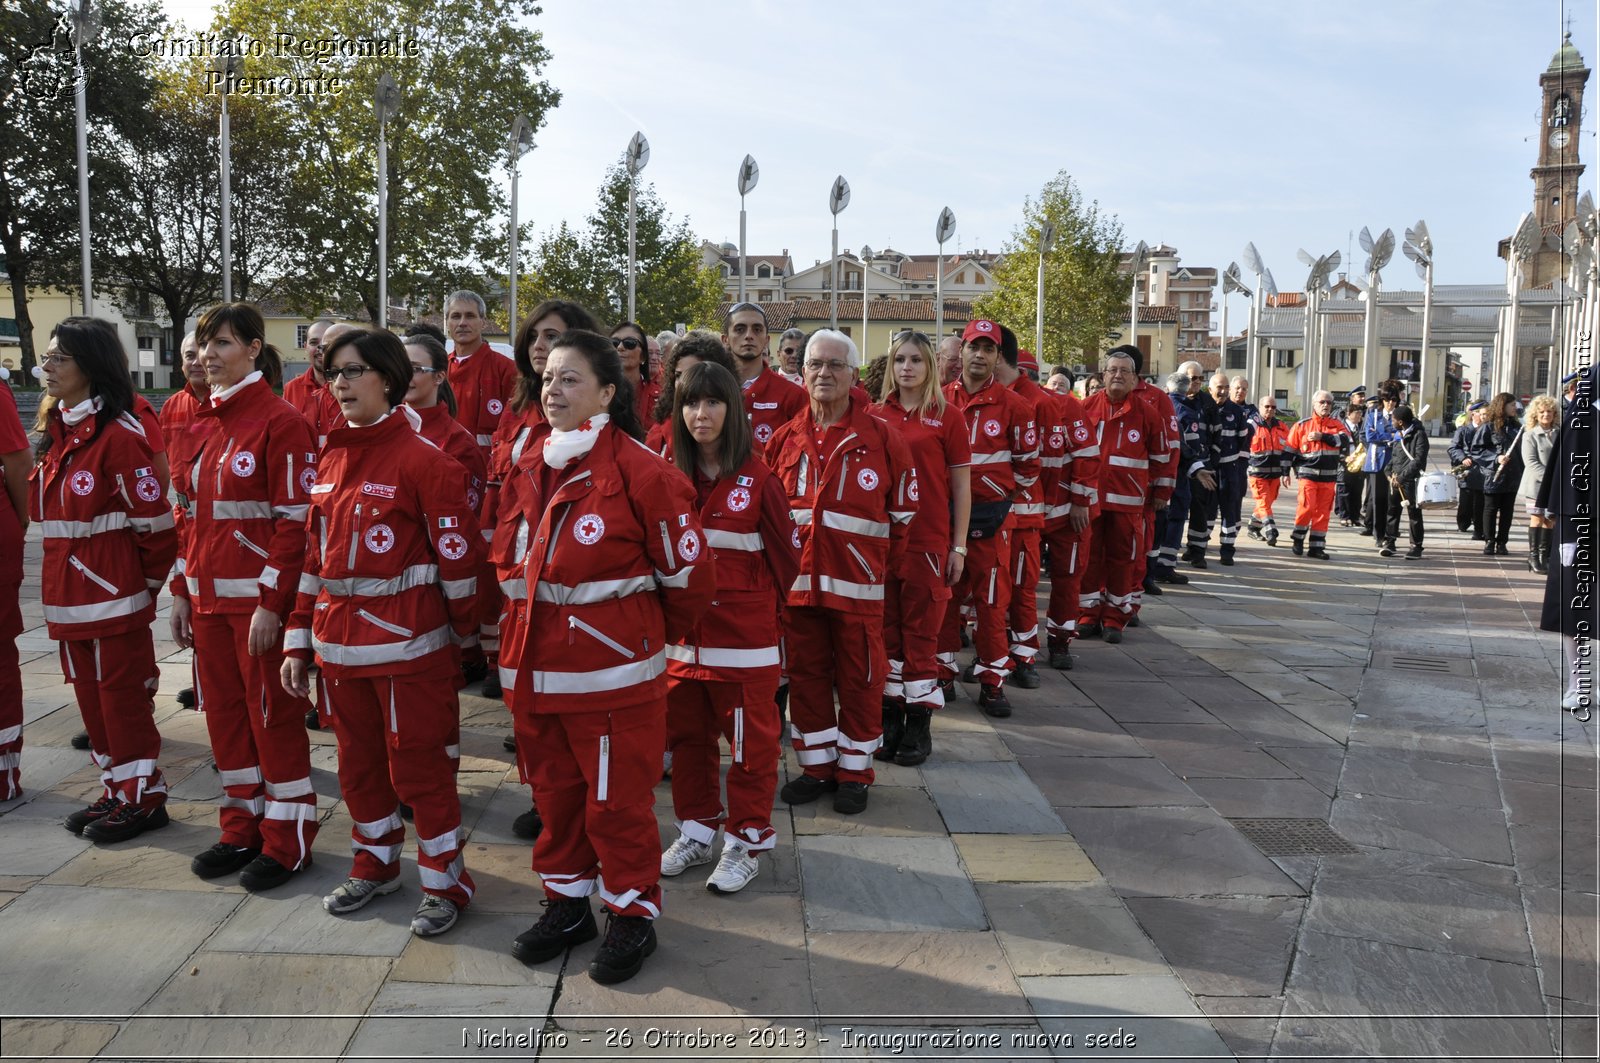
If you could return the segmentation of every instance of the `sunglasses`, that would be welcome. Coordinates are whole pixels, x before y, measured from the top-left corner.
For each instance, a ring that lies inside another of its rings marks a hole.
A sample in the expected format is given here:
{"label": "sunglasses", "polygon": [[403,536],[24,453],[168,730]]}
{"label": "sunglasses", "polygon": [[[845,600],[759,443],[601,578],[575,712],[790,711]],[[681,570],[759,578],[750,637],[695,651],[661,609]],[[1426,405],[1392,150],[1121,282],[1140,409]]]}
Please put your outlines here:
{"label": "sunglasses", "polygon": [[891,343],[899,343],[909,339],[931,345],[931,341],[927,335],[919,331],[908,329],[894,334],[891,338]]}
{"label": "sunglasses", "polygon": [[619,350],[625,349],[630,351],[640,349],[643,345],[639,340],[627,337],[615,337],[611,339],[612,346]]}

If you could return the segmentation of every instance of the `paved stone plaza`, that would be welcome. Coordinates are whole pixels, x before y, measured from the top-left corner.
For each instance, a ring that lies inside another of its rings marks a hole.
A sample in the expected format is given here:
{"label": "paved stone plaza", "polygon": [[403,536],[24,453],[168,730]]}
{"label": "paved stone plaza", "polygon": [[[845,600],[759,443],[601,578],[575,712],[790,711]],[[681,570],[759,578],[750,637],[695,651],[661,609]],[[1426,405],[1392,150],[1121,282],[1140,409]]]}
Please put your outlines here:
{"label": "paved stone plaza", "polygon": [[[189,657],[161,636],[160,719],[173,825],[131,843],[99,849],[61,829],[62,816],[94,798],[98,776],[68,744],[80,721],[40,618],[35,532],[26,587],[24,800],[0,806],[0,1034],[3,1059],[845,1058],[1126,1059],[1595,1059],[1596,729],[1560,712],[1560,640],[1535,630],[1544,578],[1525,573],[1522,557],[1486,558],[1435,508],[1425,561],[1382,560],[1352,529],[1330,532],[1331,564],[1248,543],[1234,569],[1214,567],[1148,604],[1123,645],[1083,644],[1071,677],[1045,669],[1042,689],[1011,692],[1016,716],[992,722],[965,696],[935,718],[935,755],[918,770],[881,765],[867,813],[843,818],[827,804],[778,809],[779,847],[746,892],[716,897],[702,888],[709,865],[667,881],[659,951],[635,980],[606,989],[584,973],[595,944],[535,970],[520,966],[507,946],[540,912],[526,846],[509,833],[528,796],[500,742],[510,725],[502,704],[464,695],[461,778],[469,865],[480,891],[458,929],[435,941],[410,936],[417,872],[408,849],[403,892],[341,919],[323,913],[319,901],[347,872],[350,820],[338,796],[332,736],[314,733],[313,776],[324,816],[313,869],[268,896],[194,878],[189,857],[216,840],[217,782],[200,716],[176,705]],[[1256,818],[1323,820],[1354,852],[1269,859],[1231,821]],[[657,812],[670,841],[670,797],[662,785]]]}

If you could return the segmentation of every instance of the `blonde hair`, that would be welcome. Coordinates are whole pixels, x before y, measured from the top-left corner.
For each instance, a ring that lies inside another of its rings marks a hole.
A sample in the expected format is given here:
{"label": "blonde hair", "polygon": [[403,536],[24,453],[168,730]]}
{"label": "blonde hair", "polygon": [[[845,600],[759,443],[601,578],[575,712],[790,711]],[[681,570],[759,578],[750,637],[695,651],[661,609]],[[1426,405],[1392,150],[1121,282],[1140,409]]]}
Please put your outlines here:
{"label": "blonde hair", "polygon": [[1556,423],[1560,424],[1560,408],[1556,400],[1548,395],[1538,395],[1531,400],[1525,413],[1524,422],[1524,429],[1531,430],[1538,427],[1540,414],[1547,409],[1552,410],[1556,415]]}
{"label": "blonde hair", "polygon": [[904,345],[914,346],[922,356],[927,371],[914,407],[906,412],[918,414],[929,412],[941,417],[947,405],[940,384],[940,375],[934,346],[930,338],[919,332],[909,331],[900,333],[892,338],[886,357],[887,364],[879,399],[886,402],[892,396],[898,394],[898,386],[893,373],[893,358]]}

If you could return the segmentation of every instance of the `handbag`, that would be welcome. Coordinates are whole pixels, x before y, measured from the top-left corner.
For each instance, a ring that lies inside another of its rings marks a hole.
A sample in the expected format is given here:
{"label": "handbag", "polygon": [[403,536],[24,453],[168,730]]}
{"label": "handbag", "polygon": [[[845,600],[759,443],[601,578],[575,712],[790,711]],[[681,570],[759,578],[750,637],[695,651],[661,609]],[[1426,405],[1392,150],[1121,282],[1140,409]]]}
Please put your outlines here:
{"label": "handbag", "polygon": [[1012,504],[1009,500],[992,502],[973,503],[970,512],[968,534],[968,539],[983,539],[990,538],[997,534],[1008,514]]}
{"label": "handbag", "polygon": [[1345,470],[1352,473],[1358,473],[1362,471],[1366,460],[1367,454],[1366,444],[1364,442],[1357,445],[1353,451],[1344,459]]}

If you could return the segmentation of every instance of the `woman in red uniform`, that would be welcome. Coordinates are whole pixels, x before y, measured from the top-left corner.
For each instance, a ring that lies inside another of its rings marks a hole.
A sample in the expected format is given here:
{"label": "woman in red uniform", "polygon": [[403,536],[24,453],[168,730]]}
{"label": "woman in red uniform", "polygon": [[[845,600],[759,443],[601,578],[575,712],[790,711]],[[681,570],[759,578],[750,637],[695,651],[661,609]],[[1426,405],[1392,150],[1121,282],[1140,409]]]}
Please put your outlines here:
{"label": "woman in red uniform", "polygon": [[76,695],[90,741],[91,755],[101,770],[104,794],[96,803],[66,817],[66,829],[98,843],[123,841],[168,824],[165,781],[157,762],[162,741],[153,719],[153,696],[158,680],[151,629],[157,594],[177,553],[177,537],[143,426],[135,415],[126,354],[113,328],[104,321],[74,316],[57,325],[43,362],[45,388],[56,401],[37,449],[38,463],[31,477],[29,513],[42,524],[44,539],[41,597],[49,635],[60,642],[63,671]]}
{"label": "woman in red uniform", "polygon": [[909,331],[895,335],[890,349],[891,370],[884,382],[882,401],[871,410],[897,429],[913,453],[920,501],[917,519],[910,524],[908,544],[886,586],[884,629],[889,668],[884,695],[884,743],[873,756],[908,766],[922,763],[931,752],[930,715],[944,704],[936,661],[937,641],[953,585],[959,580],[964,566],[971,501],[971,450],[960,414],[949,415],[939,384],[932,342],[923,333]]}
{"label": "woman in red uniform", "polygon": [[399,888],[399,857],[405,838],[400,802],[414,809],[423,900],[411,924],[418,937],[439,935],[454,926],[475,889],[464,867],[456,773],[459,760],[458,641],[476,632],[476,580],[483,550],[461,472],[418,432],[414,413],[399,405],[417,375],[399,340],[386,331],[359,329],[341,335],[324,350],[324,370],[348,426],[331,430],[321,459],[306,528],[307,554],[280,674],[284,689],[295,698],[309,695],[308,665],[313,653],[320,665],[322,692],[338,739],[340,789],[353,820],[351,876],[322,901],[331,914],[349,913]]}
{"label": "woman in red uniform", "polygon": [[279,886],[311,863],[311,847],[318,825],[304,718],[310,704],[285,692],[280,681],[283,625],[292,609],[306,547],[305,518],[316,473],[316,448],[310,426],[296,409],[273,393],[269,380],[282,374],[279,353],[265,342],[262,314],[249,304],[228,303],[207,310],[195,329],[213,401],[196,415],[215,424],[196,457],[191,477],[193,516],[180,547],[182,577],[173,579],[172,633],[179,646],[193,647],[197,704],[203,710],[225,794],[220,811],[221,840],[193,860],[191,870],[205,880],[236,873],[245,889],[255,891]]}
{"label": "woman in red uniform", "polygon": [[528,588],[524,651],[517,667],[513,712],[523,756],[545,825],[531,856],[548,898],[545,915],[513,943],[513,955],[529,964],[549,960],[598,933],[587,898],[598,891],[610,915],[605,940],[589,968],[592,979],[609,984],[632,978],[657,944],[652,920],[660,913],[660,841],[652,805],[665,739],[667,646],[686,637],[715,592],[692,488],[682,474],[638,443],[640,428],[616,351],[605,336],[576,330],[562,334],[549,352],[541,398],[550,431],[517,463],[515,502],[528,544],[523,573]]}
{"label": "woman in red uniform", "polygon": [[704,362],[710,362],[721,366],[737,377],[737,368],[731,355],[716,334],[702,330],[694,330],[674,345],[663,374],[663,386],[656,400],[653,426],[649,428],[645,444],[654,452],[670,458],[676,417],[675,389],[693,367]]}
{"label": "woman in red uniform", "polygon": [[[774,699],[780,671],[779,618],[788,590],[799,571],[800,551],[784,488],[753,450],[753,438],[736,375],[719,365],[696,365],[676,388],[673,461],[693,482],[706,541],[716,565],[716,599],[687,638],[668,648],[668,749],[673,757],[672,791],[679,836],[661,857],[661,874],[671,877],[709,860],[718,827],[726,821],[722,854],[706,885],[714,893],[736,893],[759,873],[758,856],[774,845],[771,811],[777,786],[780,723]],[[719,795],[719,733],[732,751],[726,809]]]}
{"label": "woman in red uniform", "polygon": [[[181,368],[185,378],[185,386],[166,400],[159,414],[160,425],[166,440],[175,501],[172,509],[181,543],[189,516],[193,466],[200,447],[215,422],[197,419],[197,412],[209,404],[210,395],[195,333],[189,332],[180,343]],[[182,706],[195,707],[194,688],[190,686],[178,691],[177,700]]]}
{"label": "woman in red uniform", "polygon": [[661,388],[660,383],[651,376],[648,345],[649,340],[642,328],[632,321],[622,321],[611,330],[610,336],[622,362],[625,379],[633,386],[635,395],[635,408],[641,422],[647,431],[655,423],[654,410]]}

